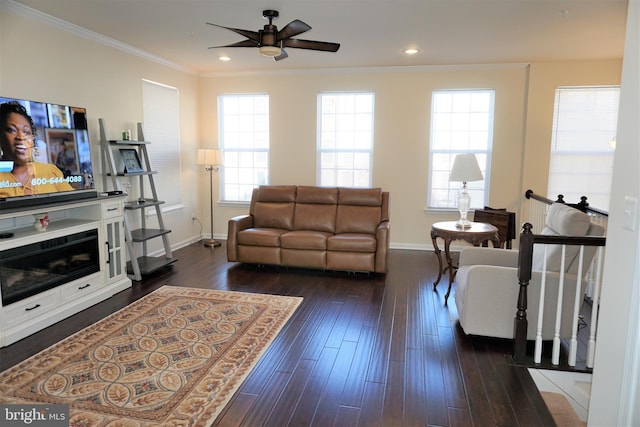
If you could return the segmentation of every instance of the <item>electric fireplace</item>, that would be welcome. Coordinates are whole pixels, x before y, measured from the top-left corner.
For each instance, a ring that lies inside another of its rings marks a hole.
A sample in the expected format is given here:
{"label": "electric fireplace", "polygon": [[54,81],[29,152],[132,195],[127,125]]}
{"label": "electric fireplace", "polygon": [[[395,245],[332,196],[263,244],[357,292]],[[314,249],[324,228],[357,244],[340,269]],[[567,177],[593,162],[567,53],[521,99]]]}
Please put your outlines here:
{"label": "electric fireplace", "polygon": [[94,229],[69,235],[42,241],[6,250],[0,252],[0,286],[2,294],[2,305],[5,306],[69,282],[99,271],[98,229]]}

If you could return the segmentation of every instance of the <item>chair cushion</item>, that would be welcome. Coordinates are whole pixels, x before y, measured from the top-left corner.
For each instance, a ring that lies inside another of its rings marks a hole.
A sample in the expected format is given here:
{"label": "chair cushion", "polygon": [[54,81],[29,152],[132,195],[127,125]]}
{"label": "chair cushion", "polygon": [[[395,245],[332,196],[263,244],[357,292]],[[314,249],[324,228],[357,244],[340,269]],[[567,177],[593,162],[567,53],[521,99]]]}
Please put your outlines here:
{"label": "chair cushion", "polygon": [[[547,235],[586,236],[592,223],[588,215],[576,209],[561,203],[554,203],[549,206],[546,221],[546,226],[540,234]],[[545,257],[544,250],[546,246],[547,250],[546,258],[547,260],[546,271],[560,272],[562,260],[562,245],[539,245],[534,245],[532,264],[533,271],[542,271]],[[579,247],[567,245],[565,249],[565,272],[570,272],[572,264],[579,252]],[[577,270],[577,263],[574,269]]]}
{"label": "chair cushion", "polygon": [[545,223],[546,227],[556,232],[547,234],[556,234],[570,236],[585,236],[591,224],[591,221],[589,215],[576,209],[561,203],[552,203],[549,207]]}

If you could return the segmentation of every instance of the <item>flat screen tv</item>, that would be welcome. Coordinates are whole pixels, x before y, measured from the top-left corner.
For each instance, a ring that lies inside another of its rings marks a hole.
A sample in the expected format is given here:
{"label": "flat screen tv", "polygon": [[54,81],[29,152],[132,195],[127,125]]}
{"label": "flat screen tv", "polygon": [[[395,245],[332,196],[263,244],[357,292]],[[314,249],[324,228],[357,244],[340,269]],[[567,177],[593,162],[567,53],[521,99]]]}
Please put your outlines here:
{"label": "flat screen tv", "polygon": [[97,197],[97,192],[94,185],[94,178],[89,137],[87,126],[86,109],[72,106],[10,98],[0,97],[0,209],[9,209],[27,207]]}

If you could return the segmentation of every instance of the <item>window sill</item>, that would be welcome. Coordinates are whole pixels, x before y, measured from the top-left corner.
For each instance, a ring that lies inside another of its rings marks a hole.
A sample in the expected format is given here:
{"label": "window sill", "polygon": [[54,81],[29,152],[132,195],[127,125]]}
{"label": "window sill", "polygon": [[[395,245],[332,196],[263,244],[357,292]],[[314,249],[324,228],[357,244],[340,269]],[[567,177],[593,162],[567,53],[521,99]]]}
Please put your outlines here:
{"label": "window sill", "polygon": [[250,201],[231,201],[221,200],[217,202],[217,206],[223,207],[238,208],[244,208],[250,205]]}

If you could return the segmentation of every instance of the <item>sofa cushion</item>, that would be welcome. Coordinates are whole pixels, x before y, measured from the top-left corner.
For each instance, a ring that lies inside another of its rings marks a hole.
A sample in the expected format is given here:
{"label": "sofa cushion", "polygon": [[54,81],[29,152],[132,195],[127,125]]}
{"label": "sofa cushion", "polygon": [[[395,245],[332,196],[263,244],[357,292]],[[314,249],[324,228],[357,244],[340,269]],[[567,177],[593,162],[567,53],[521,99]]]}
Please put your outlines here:
{"label": "sofa cushion", "polygon": [[327,204],[334,205],[338,203],[338,187],[326,187],[304,186],[298,186],[296,196],[296,202],[299,203],[322,204]]}
{"label": "sofa cushion", "polygon": [[278,247],[281,245],[280,236],[288,230],[269,228],[250,228],[238,232],[237,238],[237,242],[239,245],[272,247]]}
{"label": "sofa cushion", "polygon": [[365,233],[374,234],[381,220],[381,208],[372,206],[339,205],[337,208],[336,223],[336,234],[349,233]]}
{"label": "sofa cushion", "polygon": [[342,205],[374,206],[382,206],[382,188],[355,188],[341,187],[339,190],[339,194],[338,203]]}
{"label": "sofa cushion", "polygon": [[297,203],[295,207],[294,216],[293,230],[308,230],[321,231],[333,234],[335,230],[336,212],[336,205],[309,204],[303,203]]}
{"label": "sofa cushion", "polygon": [[335,232],[336,209],[336,205],[338,197],[338,188],[334,187],[317,187],[299,186],[297,192],[293,228],[295,230],[310,230],[321,231],[331,233]]}
{"label": "sofa cushion", "polygon": [[350,233],[375,233],[377,227],[382,219],[382,192],[380,188],[350,188],[340,187],[339,192],[335,234]]}
{"label": "sofa cushion", "polygon": [[377,244],[375,235],[367,234],[343,233],[345,234],[338,234],[331,237],[327,240],[327,249],[331,251],[358,252],[375,252]]}
{"label": "sofa cushion", "polygon": [[275,228],[291,230],[293,226],[293,216],[296,194],[296,186],[286,185],[279,186],[261,186],[254,191],[255,195],[252,199],[250,213],[254,218],[254,227],[269,228]]}
{"label": "sofa cushion", "polygon": [[293,202],[284,203],[262,202],[256,202],[254,208],[254,227],[265,228],[274,228],[287,230],[291,230],[293,226],[293,218],[295,203]]}
{"label": "sofa cushion", "polygon": [[257,193],[256,198],[256,202],[294,202],[296,199],[296,186],[286,185],[274,185],[272,186],[260,186]]}
{"label": "sofa cushion", "polygon": [[285,233],[280,236],[281,247],[290,249],[319,250],[326,250],[327,246],[327,238],[332,235],[331,233],[309,230],[299,230],[297,231],[292,231]]}

